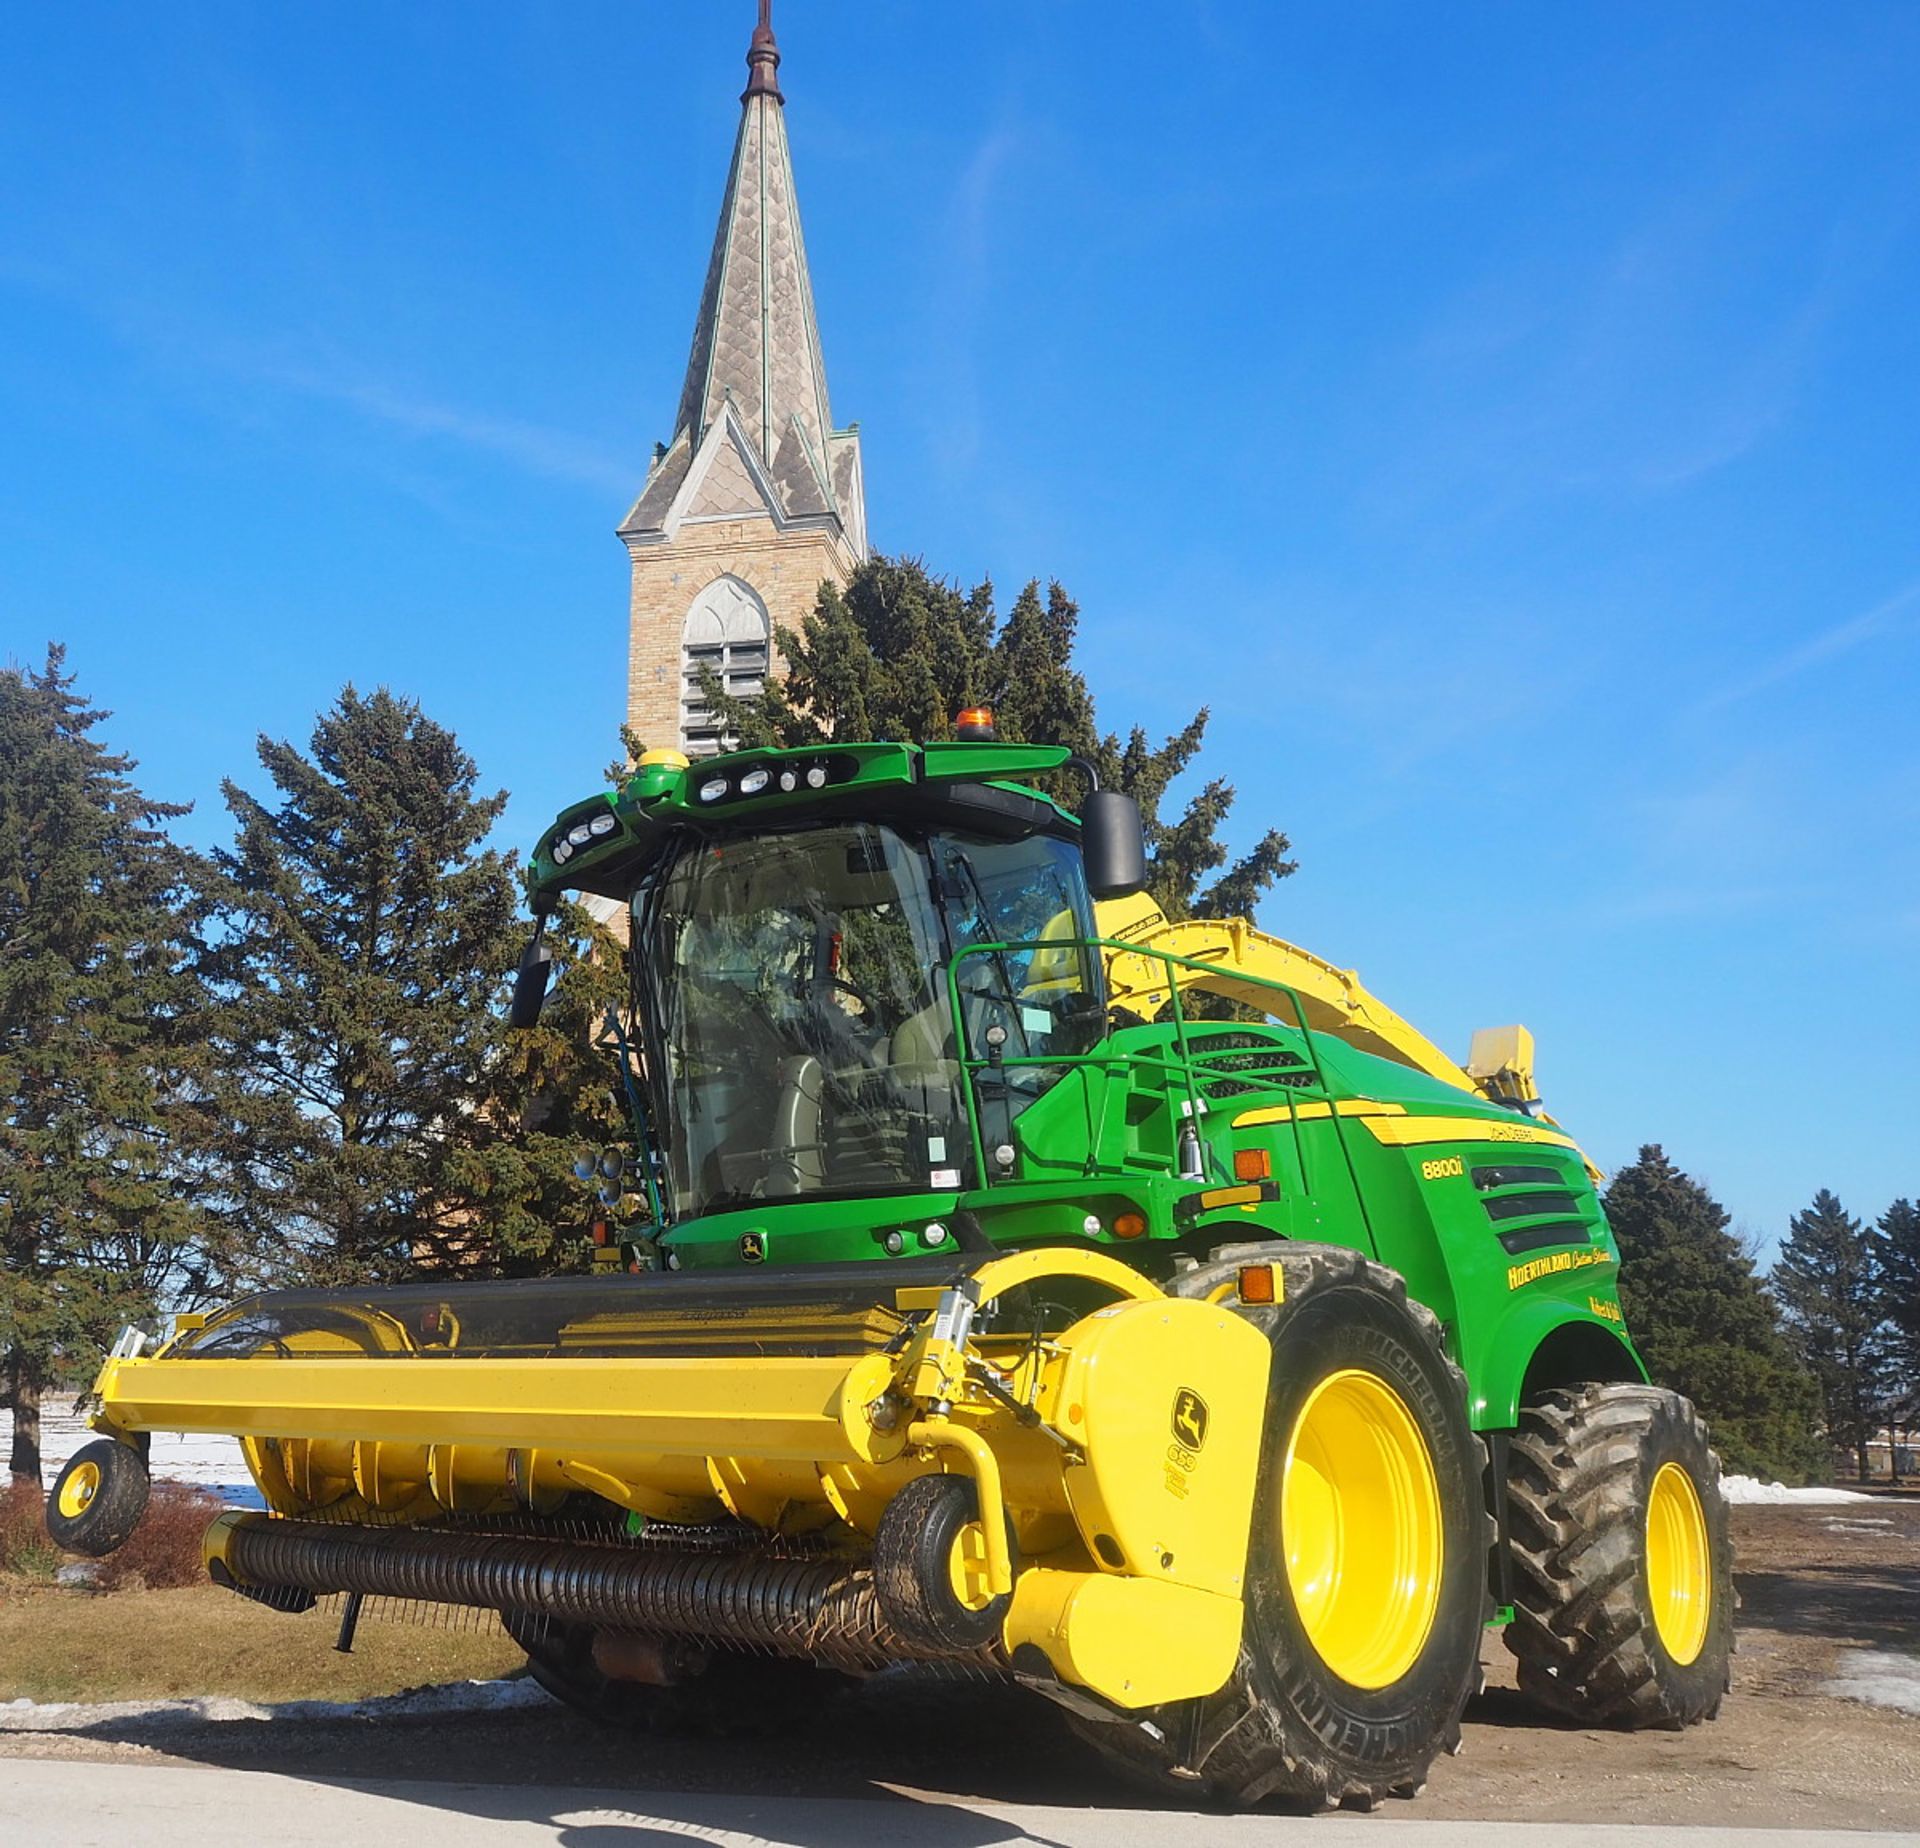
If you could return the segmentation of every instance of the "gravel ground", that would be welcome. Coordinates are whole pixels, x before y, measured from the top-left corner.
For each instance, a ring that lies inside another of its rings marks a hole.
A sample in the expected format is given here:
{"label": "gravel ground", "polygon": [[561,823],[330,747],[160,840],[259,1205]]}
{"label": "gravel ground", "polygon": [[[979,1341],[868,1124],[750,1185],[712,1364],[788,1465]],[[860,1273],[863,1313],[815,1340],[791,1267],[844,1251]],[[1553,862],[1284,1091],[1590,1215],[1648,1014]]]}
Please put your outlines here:
{"label": "gravel ground", "polygon": [[[1868,1661],[1920,1666],[1920,1501],[1885,1498],[1841,1508],[1754,1507],[1733,1510],[1742,1606],[1735,1687],[1718,1722],[1683,1733],[1628,1735],[1545,1724],[1518,1701],[1504,1647],[1488,1638],[1489,1690],[1471,1707],[1462,1755],[1439,1765],[1423,1799],[1384,1810],[1385,1817],[1710,1824],[1762,1827],[1920,1828],[1920,1718],[1824,1691]],[[314,1778],[392,1778],[768,1796],[849,1797],[900,1791],[941,1798],[1140,1810],[1151,1804],[1122,1791],[1044,1703],[1001,1688],[880,1677],[782,1713],[772,1731],[687,1740],[602,1732],[555,1706],[435,1718],[388,1715],[184,1721],[103,1717],[75,1732],[0,1735],[0,1755],[134,1759],[269,1769]],[[301,1646],[325,1647],[316,1631]]]}

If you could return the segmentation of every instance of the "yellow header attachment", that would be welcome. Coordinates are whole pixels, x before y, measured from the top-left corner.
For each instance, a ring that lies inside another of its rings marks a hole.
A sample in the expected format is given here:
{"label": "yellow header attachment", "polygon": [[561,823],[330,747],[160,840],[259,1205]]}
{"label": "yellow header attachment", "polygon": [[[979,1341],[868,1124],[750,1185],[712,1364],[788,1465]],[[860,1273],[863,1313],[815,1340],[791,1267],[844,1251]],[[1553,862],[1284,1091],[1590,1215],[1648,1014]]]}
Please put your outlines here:
{"label": "yellow header attachment", "polygon": [[[699,1524],[728,1516],[772,1533],[838,1532],[855,1553],[907,1486],[928,1475],[966,1478],[978,1513],[953,1572],[977,1610],[1004,1599],[1003,1648],[1039,1647],[1059,1675],[1130,1708],[1214,1692],[1236,1661],[1270,1349],[1260,1330],[1223,1306],[1168,1295],[1133,1269],[1094,1250],[1023,1250],[895,1292],[873,1266],[880,1303],[803,1320],[743,1296],[712,1308],[712,1326],[673,1317],[673,1305],[715,1285],[662,1276],[616,1318],[590,1311],[537,1355],[474,1351],[417,1336],[412,1321],[368,1291],[364,1314],[308,1331],[247,1336],[245,1317],[208,1353],[187,1345],[109,1360],[98,1381],[99,1427],[123,1436],[154,1429],[233,1433],[274,1515],[362,1528],[437,1522],[446,1514],[540,1516],[582,1489],[653,1521]],[[898,1331],[882,1347],[864,1340],[876,1315]],[[1073,1304],[1037,1332],[1037,1304]],[[1012,1314],[995,1318],[995,1304],[1019,1292]],[[268,1329],[274,1298],[250,1311]]]}

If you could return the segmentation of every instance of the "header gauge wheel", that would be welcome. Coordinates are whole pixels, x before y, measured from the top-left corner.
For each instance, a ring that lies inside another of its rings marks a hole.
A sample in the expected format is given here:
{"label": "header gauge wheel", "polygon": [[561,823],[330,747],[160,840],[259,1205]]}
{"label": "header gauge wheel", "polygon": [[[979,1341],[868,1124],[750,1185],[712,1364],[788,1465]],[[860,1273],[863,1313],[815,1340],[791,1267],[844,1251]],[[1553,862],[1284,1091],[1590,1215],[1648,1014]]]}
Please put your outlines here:
{"label": "header gauge wheel", "polygon": [[1636,1385],[1590,1385],[1545,1393],[1526,1407],[1510,1449],[1509,1492],[1515,1573],[1515,1621],[1506,1631],[1523,1692],[1551,1710],[1588,1723],[1677,1728],[1714,1716],[1730,1683],[1732,1621],[1731,1547],[1717,1461],[1692,1403],[1668,1390]]}
{"label": "header gauge wheel", "polygon": [[131,1446],[112,1439],[96,1439],[75,1452],[58,1476],[46,1503],[45,1522],[49,1537],[64,1550],[96,1557],[108,1555],[125,1544],[141,1518],[149,1497],[149,1475],[143,1460]]}

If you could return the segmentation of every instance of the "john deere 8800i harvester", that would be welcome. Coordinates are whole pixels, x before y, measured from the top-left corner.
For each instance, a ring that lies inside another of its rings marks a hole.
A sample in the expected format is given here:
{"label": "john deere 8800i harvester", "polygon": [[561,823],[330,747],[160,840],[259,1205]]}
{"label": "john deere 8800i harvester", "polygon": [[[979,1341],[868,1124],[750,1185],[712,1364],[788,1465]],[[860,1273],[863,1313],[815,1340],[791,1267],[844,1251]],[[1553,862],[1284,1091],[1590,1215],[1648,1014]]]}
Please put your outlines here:
{"label": "john deere 8800i harvester", "polygon": [[[292,1610],[333,1592],[497,1609],[552,1691],[598,1713],[662,1717],[781,1674],[778,1656],[861,1674],[898,1662],[960,1661],[1048,1696],[1118,1761],[1225,1799],[1365,1804],[1417,1789],[1476,1685],[1484,1627],[1503,1623],[1529,1694],[1584,1721],[1674,1726],[1713,1715],[1728,1681],[1731,1591],[1717,1464],[1688,1402],[1646,1384],[1615,1295],[1617,1254],[1581,1152],[1537,1107],[1523,1032],[1485,1034],[1462,1069],[1342,973],[1239,922],[1168,923],[1145,896],[1139,813],[1123,795],[1094,790],[1076,818],[1027,783],[1085,770],[1061,749],[999,744],[977,723],[972,741],[644,758],[628,782],[564,812],[536,854],[537,902],[578,890],[631,907],[631,1008],[618,1028],[637,1146],[602,1161],[635,1206],[587,1277],[261,1295],[154,1342],[130,1331],[98,1379],[100,1432],[55,1485],[49,1523],[66,1546],[102,1553],[123,1541],[145,1498],[144,1433],[235,1433],[270,1512],[223,1515],[206,1542],[214,1580]],[[535,1019],[550,969],[536,936],[515,1005]]]}

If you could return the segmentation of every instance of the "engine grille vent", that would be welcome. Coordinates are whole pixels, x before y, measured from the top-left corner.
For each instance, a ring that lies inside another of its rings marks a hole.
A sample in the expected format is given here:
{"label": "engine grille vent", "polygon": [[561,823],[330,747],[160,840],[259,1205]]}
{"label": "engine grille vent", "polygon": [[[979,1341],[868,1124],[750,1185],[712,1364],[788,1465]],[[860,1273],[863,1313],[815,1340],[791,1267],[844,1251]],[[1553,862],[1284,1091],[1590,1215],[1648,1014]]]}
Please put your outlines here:
{"label": "engine grille vent", "polygon": [[1240,1030],[1189,1034],[1189,1044],[1206,1072],[1262,1074],[1262,1082],[1226,1077],[1204,1079],[1202,1088],[1211,1099],[1241,1096],[1283,1085],[1297,1088],[1314,1082],[1308,1061],[1299,1054],[1264,1035]]}
{"label": "engine grille vent", "polygon": [[1490,1221],[1498,1228],[1501,1246],[1511,1255],[1593,1240],[1599,1227],[1587,1203],[1567,1186],[1568,1176],[1562,1169],[1541,1164],[1505,1164],[1475,1167],[1470,1174],[1475,1185],[1486,1196],[1481,1203]]}

